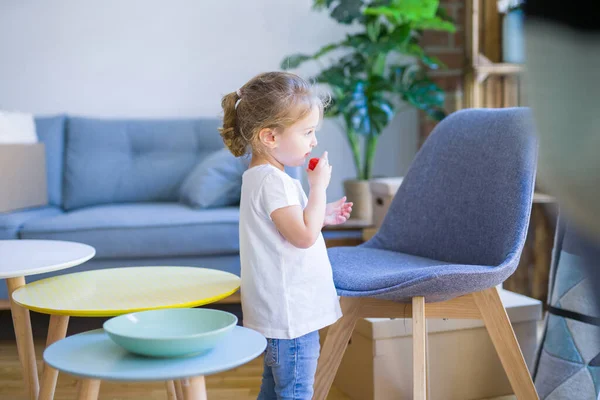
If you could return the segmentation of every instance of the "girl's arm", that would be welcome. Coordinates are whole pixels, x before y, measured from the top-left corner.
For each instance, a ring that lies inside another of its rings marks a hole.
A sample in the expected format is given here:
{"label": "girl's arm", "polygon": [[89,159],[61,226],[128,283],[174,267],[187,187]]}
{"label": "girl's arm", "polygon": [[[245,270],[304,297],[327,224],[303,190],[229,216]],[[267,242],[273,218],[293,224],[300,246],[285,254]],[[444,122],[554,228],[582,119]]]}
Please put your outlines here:
{"label": "girl's arm", "polygon": [[271,217],[278,230],[285,238],[289,242],[296,247],[305,249],[311,247],[317,239],[322,229],[325,216],[326,198],[325,187],[311,187],[306,208],[304,210],[299,206],[290,206],[278,209],[272,212]]}
{"label": "girl's arm", "polygon": [[279,231],[290,243],[299,248],[309,248],[315,243],[320,233],[324,223],[326,204],[326,190],[330,180],[332,167],[328,164],[327,151],[320,160],[314,170],[307,170],[310,189],[307,205],[304,210],[298,205],[285,207],[274,210],[271,214],[271,218]]}

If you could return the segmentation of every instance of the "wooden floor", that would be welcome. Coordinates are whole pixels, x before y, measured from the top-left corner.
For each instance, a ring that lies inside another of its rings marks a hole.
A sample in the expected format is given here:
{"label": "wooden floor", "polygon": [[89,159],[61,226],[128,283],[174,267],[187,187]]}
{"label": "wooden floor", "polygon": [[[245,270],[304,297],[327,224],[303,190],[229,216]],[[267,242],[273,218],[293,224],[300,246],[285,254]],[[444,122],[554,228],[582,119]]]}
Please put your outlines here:
{"label": "wooden floor", "polygon": [[[259,391],[262,369],[262,359],[259,358],[241,367],[224,373],[207,377],[207,391],[209,400],[256,400]],[[1,340],[0,345],[0,400],[28,400],[23,387],[19,362],[15,343],[11,340]],[[101,387],[99,400],[167,400],[164,383],[116,383],[104,382]],[[76,399],[77,391],[77,379],[66,374],[60,374],[56,393],[55,400],[71,400]],[[328,396],[328,400],[351,400],[334,387]],[[36,339],[36,352],[40,360],[44,342]],[[507,396],[491,400],[516,400],[515,396]],[[41,362],[37,366],[41,370]]]}
{"label": "wooden floor", "polygon": [[[261,357],[239,368],[223,373],[207,377],[207,391],[209,400],[255,400],[258,394],[261,380],[262,366]],[[15,342],[10,340],[1,340],[0,345],[0,400],[28,400],[24,390]],[[167,399],[164,383],[115,383],[103,382],[100,393],[100,400],[163,400]],[[76,378],[65,374],[60,374],[55,400],[74,400],[77,394]],[[350,400],[334,388],[328,397],[329,400]],[[36,352],[40,361],[44,343],[43,340],[36,340]],[[39,363],[37,369],[42,369]]]}
{"label": "wooden floor", "polygon": [[[258,394],[261,380],[262,368],[262,358],[259,358],[241,367],[224,373],[207,377],[208,400],[255,400]],[[12,322],[10,311],[0,310],[0,400],[29,400],[24,390],[19,361],[13,333]],[[104,382],[101,387],[100,400],[160,400],[167,399],[164,383],[116,383]],[[48,319],[46,315],[31,312],[31,319],[36,348],[37,358],[40,361],[47,333]],[[55,400],[69,400],[76,399],[77,391],[77,379],[65,374],[60,374]],[[68,335],[74,334],[101,327],[105,318],[71,318]],[[333,387],[327,400],[351,400],[340,391]],[[232,306],[222,305],[223,310],[235,313],[241,320],[241,311]],[[487,400],[517,400],[513,395]],[[41,372],[41,361],[37,370]]]}

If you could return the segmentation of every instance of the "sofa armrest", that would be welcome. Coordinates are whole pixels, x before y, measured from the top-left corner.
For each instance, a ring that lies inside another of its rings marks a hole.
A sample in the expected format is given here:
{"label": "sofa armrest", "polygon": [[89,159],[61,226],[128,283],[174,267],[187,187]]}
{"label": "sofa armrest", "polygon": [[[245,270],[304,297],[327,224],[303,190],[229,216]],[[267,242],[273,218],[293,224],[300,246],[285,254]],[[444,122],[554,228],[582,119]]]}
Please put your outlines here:
{"label": "sofa armrest", "polygon": [[55,216],[63,213],[61,208],[53,206],[40,207],[27,209],[4,213],[0,213],[0,240],[19,239],[19,231],[23,225],[23,224],[32,219]]}

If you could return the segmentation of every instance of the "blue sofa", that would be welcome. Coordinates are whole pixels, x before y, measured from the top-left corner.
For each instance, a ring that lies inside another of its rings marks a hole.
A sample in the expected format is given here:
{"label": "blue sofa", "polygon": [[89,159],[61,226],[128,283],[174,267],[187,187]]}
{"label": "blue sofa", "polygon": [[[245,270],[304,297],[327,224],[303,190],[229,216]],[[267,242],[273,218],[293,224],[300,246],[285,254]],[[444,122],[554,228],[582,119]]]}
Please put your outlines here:
{"label": "blue sofa", "polygon": [[[223,143],[217,131],[220,121],[216,119],[144,120],[117,120],[57,116],[35,118],[39,138],[46,148],[49,205],[43,207],[0,214],[0,239],[49,239],[81,242],[93,246],[97,252],[95,257],[83,265],[63,271],[28,277],[31,281],[58,274],[85,270],[138,265],[176,265],[208,267],[239,274],[238,223],[239,210],[237,206],[213,208],[192,208],[179,201],[179,189],[185,178],[201,160],[223,148]],[[7,299],[6,285],[0,282],[0,299]],[[300,168],[287,171],[290,175],[299,178]]]}

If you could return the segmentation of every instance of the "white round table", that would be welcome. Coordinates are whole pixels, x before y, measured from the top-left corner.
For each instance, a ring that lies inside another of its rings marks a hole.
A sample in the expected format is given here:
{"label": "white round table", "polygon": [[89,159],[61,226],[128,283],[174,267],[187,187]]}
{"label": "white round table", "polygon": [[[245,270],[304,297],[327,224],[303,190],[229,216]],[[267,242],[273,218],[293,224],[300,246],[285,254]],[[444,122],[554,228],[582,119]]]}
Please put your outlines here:
{"label": "white round table", "polygon": [[23,370],[25,384],[31,400],[38,399],[39,385],[29,311],[15,303],[12,299],[12,292],[25,285],[25,277],[33,275],[65,269],[79,265],[91,259],[95,254],[95,249],[87,245],[73,242],[46,240],[0,240],[0,279],[6,279],[7,286],[19,357]]}

